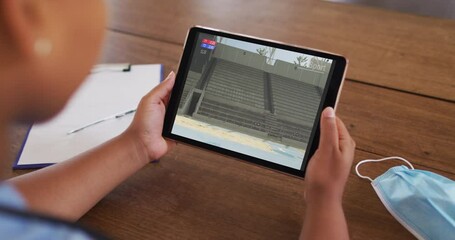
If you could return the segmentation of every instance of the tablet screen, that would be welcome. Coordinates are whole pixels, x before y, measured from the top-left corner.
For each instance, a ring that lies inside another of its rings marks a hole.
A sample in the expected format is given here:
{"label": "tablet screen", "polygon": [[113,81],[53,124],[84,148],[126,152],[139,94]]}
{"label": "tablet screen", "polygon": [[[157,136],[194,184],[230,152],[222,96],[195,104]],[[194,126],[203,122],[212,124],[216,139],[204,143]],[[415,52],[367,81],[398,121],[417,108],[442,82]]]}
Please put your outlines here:
{"label": "tablet screen", "polygon": [[306,165],[306,156],[315,134],[318,116],[323,106],[323,99],[327,92],[330,80],[333,74],[335,62],[333,58],[323,57],[306,52],[289,50],[272,44],[250,41],[246,38],[201,32],[197,32],[189,43],[191,49],[184,73],[179,72],[177,81],[181,81],[181,85],[173,123],[170,127],[171,134],[216,148],[250,157],[256,162],[261,161],[301,171]]}

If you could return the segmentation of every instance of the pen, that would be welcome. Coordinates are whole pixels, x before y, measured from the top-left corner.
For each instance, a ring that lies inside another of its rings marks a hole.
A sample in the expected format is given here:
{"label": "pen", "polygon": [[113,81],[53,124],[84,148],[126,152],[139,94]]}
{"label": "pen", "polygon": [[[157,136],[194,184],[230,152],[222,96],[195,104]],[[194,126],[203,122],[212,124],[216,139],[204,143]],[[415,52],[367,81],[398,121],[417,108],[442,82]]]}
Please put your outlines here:
{"label": "pen", "polygon": [[92,75],[94,73],[109,71],[114,72],[127,72],[131,71],[131,64],[127,63],[121,63],[119,64],[100,64],[93,66],[92,70],[91,71]]}
{"label": "pen", "polygon": [[136,109],[131,109],[133,110],[130,110],[120,113],[110,116],[104,118],[93,122],[76,129],[72,130],[67,132],[67,135],[69,135],[83,130],[94,125],[101,123],[108,120],[121,118],[125,116],[136,112]]}

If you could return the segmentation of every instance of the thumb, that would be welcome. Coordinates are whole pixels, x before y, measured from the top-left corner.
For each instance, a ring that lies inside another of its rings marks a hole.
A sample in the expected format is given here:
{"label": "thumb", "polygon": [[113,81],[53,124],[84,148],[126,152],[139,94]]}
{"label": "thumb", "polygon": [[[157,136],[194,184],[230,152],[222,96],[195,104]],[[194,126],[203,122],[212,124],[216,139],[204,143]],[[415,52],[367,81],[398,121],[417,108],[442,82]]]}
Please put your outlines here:
{"label": "thumb", "polygon": [[333,108],[332,107],[328,107],[326,108],[325,108],[321,115],[320,126],[320,135],[319,148],[322,149],[329,149],[334,148],[334,147],[338,149],[338,140],[339,142],[338,135],[338,131],[336,121],[335,113]]}
{"label": "thumb", "polygon": [[172,71],[168,76],[166,79],[153,89],[146,95],[146,98],[151,97],[153,103],[166,102],[167,102],[169,94],[171,92],[175,82],[175,73]]}

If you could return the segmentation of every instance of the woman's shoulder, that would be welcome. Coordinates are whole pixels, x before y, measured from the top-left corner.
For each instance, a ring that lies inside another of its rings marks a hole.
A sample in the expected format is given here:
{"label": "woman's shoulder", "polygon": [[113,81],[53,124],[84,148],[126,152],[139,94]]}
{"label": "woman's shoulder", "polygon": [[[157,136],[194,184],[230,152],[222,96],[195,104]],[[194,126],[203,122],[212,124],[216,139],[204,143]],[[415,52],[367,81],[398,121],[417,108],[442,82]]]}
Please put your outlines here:
{"label": "woman's shoulder", "polygon": [[3,239],[45,240],[70,239],[98,239],[98,237],[91,236],[90,233],[79,227],[70,223],[28,212],[27,209],[26,202],[19,192],[10,183],[0,183],[0,238]]}
{"label": "woman's shoulder", "polygon": [[14,188],[14,186],[6,182],[2,182],[4,183],[0,183],[0,206],[17,209],[20,209],[25,210],[26,208],[26,203],[24,199],[20,193]]}

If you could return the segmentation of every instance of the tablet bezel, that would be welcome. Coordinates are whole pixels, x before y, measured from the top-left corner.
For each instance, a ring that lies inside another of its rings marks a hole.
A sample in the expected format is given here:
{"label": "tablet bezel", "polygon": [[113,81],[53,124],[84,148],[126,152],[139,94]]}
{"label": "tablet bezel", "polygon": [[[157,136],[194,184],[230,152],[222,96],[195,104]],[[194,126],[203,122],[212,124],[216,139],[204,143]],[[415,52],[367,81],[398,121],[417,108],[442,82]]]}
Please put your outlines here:
{"label": "tablet bezel", "polygon": [[[319,121],[322,110],[327,106],[336,107],[342,87],[348,63],[343,56],[300,46],[287,44],[271,40],[258,38],[250,36],[199,26],[194,26],[188,31],[182,55],[176,76],[176,80],[166,112],[163,129],[163,137],[226,155],[260,166],[286,173],[295,176],[303,178],[304,177],[309,160],[316,150],[319,142]],[[209,34],[253,43],[301,53],[319,57],[332,59],[333,63],[321,98],[321,102],[317,112],[313,129],[303,159],[301,169],[296,169],[230,150],[222,148],[171,133],[173,127],[185,83],[190,66],[190,61],[192,58],[195,44],[199,33]]]}

